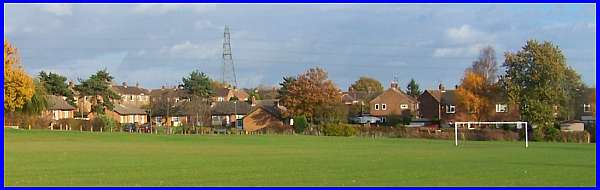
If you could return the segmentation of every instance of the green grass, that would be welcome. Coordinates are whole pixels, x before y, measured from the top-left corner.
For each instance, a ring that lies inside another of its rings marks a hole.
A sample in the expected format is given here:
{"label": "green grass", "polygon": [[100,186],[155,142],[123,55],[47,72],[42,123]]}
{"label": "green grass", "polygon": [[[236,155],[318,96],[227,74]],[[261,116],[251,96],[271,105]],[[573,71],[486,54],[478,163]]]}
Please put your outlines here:
{"label": "green grass", "polygon": [[276,136],[173,136],[140,134],[5,130],[5,185],[10,186],[594,186],[596,182],[596,144],[531,143],[529,149],[525,149],[522,142],[465,142],[457,149],[452,141],[436,140],[385,138],[375,139],[356,137]]}

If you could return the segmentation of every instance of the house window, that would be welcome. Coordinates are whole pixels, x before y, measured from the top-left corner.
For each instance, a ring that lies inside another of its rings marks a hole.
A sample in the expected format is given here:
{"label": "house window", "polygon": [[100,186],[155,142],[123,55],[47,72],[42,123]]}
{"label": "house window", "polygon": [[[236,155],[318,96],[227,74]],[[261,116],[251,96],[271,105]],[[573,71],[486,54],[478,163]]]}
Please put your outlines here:
{"label": "house window", "polygon": [[129,123],[134,123],[134,115],[130,115],[129,118]]}
{"label": "house window", "polygon": [[495,105],[496,107],[496,112],[501,113],[507,112],[507,105],[505,104],[497,104]]}
{"label": "house window", "polygon": [[120,116],[120,123],[125,123],[125,121],[124,116]]}
{"label": "house window", "polygon": [[589,104],[583,104],[583,111],[586,112],[591,112],[591,105]]}
{"label": "house window", "polygon": [[375,110],[379,110],[379,104],[375,104]]}
{"label": "house window", "polygon": [[453,105],[446,105],[446,113],[455,113],[455,106]]}
{"label": "house window", "polygon": [[402,109],[408,109],[408,104],[401,104],[400,107]]}
{"label": "house window", "polygon": [[387,108],[386,104],[381,104],[381,110],[387,110]]}
{"label": "house window", "polygon": [[59,118],[59,111],[53,111],[53,116],[54,120],[58,120]]}
{"label": "house window", "polygon": [[224,98],[223,97],[219,97],[218,96],[217,101],[224,101]]}
{"label": "house window", "polygon": [[180,118],[178,117],[172,117],[173,122],[179,122],[180,120]]}
{"label": "house window", "polygon": [[132,101],[134,101],[134,96],[132,94],[130,97],[131,102]]}
{"label": "house window", "polygon": [[68,118],[69,112],[67,111],[63,111],[63,118]]}

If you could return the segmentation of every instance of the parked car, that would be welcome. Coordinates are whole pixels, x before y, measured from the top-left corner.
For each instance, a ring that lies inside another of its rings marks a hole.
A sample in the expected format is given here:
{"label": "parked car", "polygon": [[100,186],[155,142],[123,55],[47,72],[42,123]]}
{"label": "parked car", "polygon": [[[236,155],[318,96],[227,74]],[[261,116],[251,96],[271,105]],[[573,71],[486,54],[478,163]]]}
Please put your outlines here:
{"label": "parked car", "polygon": [[124,126],[122,128],[123,131],[126,132],[135,132],[136,130],[136,125],[132,123],[128,123],[130,124],[124,124]]}
{"label": "parked car", "polygon": [[357,116],[350,118],[350,119],[352,123],[362,124],[371,123],[371,124],[376,123],[381,123],[381,119],[377,117],[371,116]]}

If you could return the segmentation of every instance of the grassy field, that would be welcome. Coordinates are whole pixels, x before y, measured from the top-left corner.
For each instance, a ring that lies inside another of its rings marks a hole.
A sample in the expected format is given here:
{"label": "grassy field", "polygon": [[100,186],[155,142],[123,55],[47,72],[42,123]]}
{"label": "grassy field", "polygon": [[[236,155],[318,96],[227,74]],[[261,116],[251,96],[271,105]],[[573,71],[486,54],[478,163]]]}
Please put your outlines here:
{"label": "grassy field", "polygon": [[596,144],[531,143],[529,149],[523,148],[523,142],[464,142],[458,149],[451,141],[435,140],[386,138],[376,139],[353,137],[280,136],[173,136],[118,133],[103,133],[5,130],[4,144],[4,181],[6,186],[594,186],[596,182]]}

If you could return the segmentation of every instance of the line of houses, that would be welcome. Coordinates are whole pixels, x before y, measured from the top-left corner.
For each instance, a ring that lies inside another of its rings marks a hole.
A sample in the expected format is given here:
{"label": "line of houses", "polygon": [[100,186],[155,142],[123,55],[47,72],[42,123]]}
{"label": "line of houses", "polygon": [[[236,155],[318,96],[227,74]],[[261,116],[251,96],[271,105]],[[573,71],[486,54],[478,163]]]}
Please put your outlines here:
{"label": "line of houses", "polygon": [[[455,89],[445,89],[443,85],[439,85],[438,89],[426,90],[418,97],[412,97],[401,90],[396,82],[392,82],[390,87],[378,95],[353,91],[343,92],[341,102],[349,106],[360,104],[368,105],[369,109],[364,111],[366,115],[377,118],[379,122],[384,123],[392,117],[399,117],[410,116],[417,125],[424,125],[433,120],[440,120],[442,125],[451,124],[456,121],[468,121],[468,111],[457,104],[457,94]],[[181,107],[190,101],[185,91],[177,87],[154,89],[150,90],[142,88],[137,84],[132,86],[124,83],[120,85],[111,85],[112,90],[119,95],[122,99],[114,101],[114,109],[106,113],[121,125],[130,124],[161,126],[180,126],[200,121],[195,115],[186,113],[185,109],[176,109],[168,113],[151,113],[147,106],[152,102],[166,101],[173,107]],[[238,127],[250,132],[270,127],[279,127],[293,125],[293,120],[283,117],[286,108],[280,105],[276,99],[262,100],[256,100],[252,98],[244,90],[229,88],[217,88],[211,100],[210,109],[210,123],[196,123],[200,125],[223,126]],[[90,97],[82,97],[76,96],[76,107],[68,104],[65,97],[49,96],[50,107],[47,111],[53,120],[73,118],[80,119],[89,119],[95,117],[89,114],[91,110]],[[495,108],[489,115],[492,121],[520,121],[519,110],[514,106],[508,104],[506,98],[499,95],[493,103]],[[585,89],[583,104],[574,118],[586,122],[595,122],[595,88]],[[238,101],[228,101],[235,97]],[[364,102],[367,98],[370,102]]]}

